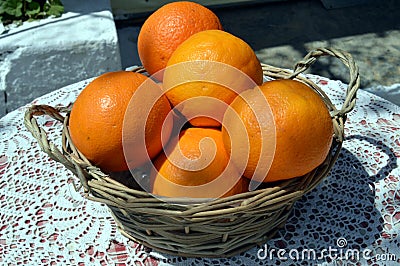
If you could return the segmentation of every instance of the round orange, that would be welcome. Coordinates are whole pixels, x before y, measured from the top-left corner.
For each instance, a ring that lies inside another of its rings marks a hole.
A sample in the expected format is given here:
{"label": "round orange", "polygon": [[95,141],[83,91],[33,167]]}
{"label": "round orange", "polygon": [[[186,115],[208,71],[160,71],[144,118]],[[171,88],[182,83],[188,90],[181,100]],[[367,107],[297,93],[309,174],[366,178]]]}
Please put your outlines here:
{"label": "round orange", "polygon": [[[229,33],[219,30],[207,30],[195,34],[190,37],[179,46],[174,52],[168,62],[164,75],[163,85],[167,96],[173,106],[177,108],[185,117],[189,119],[191,124],[195,126],[219,126],[224,112],[226,108],[237,95],[239,93],[254,86],[262,84],[263,78],[262,68],[258,59],[251,47],[243,40]],[[197,97],[198,101],[187,101]]]}
{"label": "round orange", "polygon": [[247,183],[246,179],[241,177],[234,166],[231,163],[228,167],[229,157],[224,148],[221,131],[216,129],[206,128],[189,128],[180,132],[179,139],[174,143],[171,138],[171,142],[167,147],[166,152],[161,153],[154,161],[155,171],[151,174],[152,192],[160,196],[173,197],[208,198],[224,197],[247,191]]}
{"label": "round orange", "polygon": [[[276,80],[266,82],[258,88],[244,92],[232,102],[230,111],[227,111],[223,121],[223,138],[226,149],[231,152],[232,143],[248,143],[249,147],[248,161],[245,167],[244,176],[266,182],[289,179],[306,174],[321,164],[325,159],[330,149],[333,136],[333,124],[327,107],[319,95],[304,83],[293,80]],[[257,104],[268,104],[273,116],[265,120],[265,114],[257,114],[257,105]],[[231,156],[235,164],[243,166],[246,158],[241,154],[232,152]],[[275,141],[271,137],[269,142],[262,143],[261,130],[265,126]],[[263,176],[254,175],[258,166],[263,168],[264,164],[270,166],[268,174]],[[261,153],[272,154],[266,149],[275,149],[273,157],[266,157],[260,156]],[[237,130],[243,124],[247,134],[239,134]],[[265,97],[265,101],[258,101],[261,97]],[[260,115],[261,119],[257,120],[256,115]],[[232,132],[227,132],[229,127]],[[236,112],[237,116],[232,113]]]}
{"label": "round orange", "polygon": [[192,35],[203,30],[214,29],[222,29],[221,23],[216,15],[209,9],[199,4],[192,2],[182,1],[184,2],[175,2],[164,5],[157,10],[148,17],[142,26],[138,36],[137,46],[140,59],[147,72],[152,75],[165,68],[171,55],[180,44]]}
{"label": "round orange", "polygon": [[[89,85],[84,88],[77,98],[71,110],[69,121],[69,129],[72,142],[76,147],[85,157],[103,170],[109,172],[115,172],[127,170],[128,166],[124,154],[123,137],[130,140],[140,138],[146,138],[145,149],[151,158],[155,157],[162,149],[161,132],[163,123],[168,113],[171,109],[168,101],[165,97],[159,98],[150,113],[147,119],[146,127],[143,134],[136,128],[129,128],[124,130],[124,118],[131,99],[134,94],[141,85],[152,80],[147,77],[138,73],[123,71],[111,72],[102,75],[93,80]],[[134,121],[143,120],[143,115],[139,112],[130,112],[126,115]],[[168,128],[172,129],[172,121],[166,121],[166,136],[168,136]],[[146,158],[137,158],[136,163],[138,165],[145,162]],[[139,150],[141,146],[128,148]],[[154,86],[161,90],[159,86],[154,83]],[[149,97],[148,101],[154,100]],[[139,105],[136,109],[140,109]]]}

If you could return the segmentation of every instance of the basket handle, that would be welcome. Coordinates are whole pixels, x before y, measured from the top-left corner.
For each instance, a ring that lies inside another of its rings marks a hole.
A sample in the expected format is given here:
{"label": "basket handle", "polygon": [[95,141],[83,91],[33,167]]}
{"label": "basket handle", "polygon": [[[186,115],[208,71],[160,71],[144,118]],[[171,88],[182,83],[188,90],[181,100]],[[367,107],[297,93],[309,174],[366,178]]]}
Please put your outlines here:
{"label": "basket handle", "polygon": [[[356,101],[356,94],[360,85],[360,79],[358,67],[350,54],[341,50],[333,48],[319,48],[309,52],[303,59],[296,64],[293,71],[279,68],[261,63],[264,75],[277,79],[297,79],[305,83],[314,89],[321,97],[329,109],[331,117],[333,118],[333,122],[336,139],[340,144],[343,140],[343,135],[344,125],[348,113],[355,107]],[[332,56],[340,59],[345,66],[349,69],[350,75],[350,80],[347,87],[345,100],[341,108],[339,109],[334,106],[325,92],[315,83],[301,75],[299,75],[307,69],[322,56]]]}
{"label": "basket handle", "polygon": [[[42,150],[51,158],[56,161],[61,163],[74,173],[79,172],[78,162],[74,160],[70,160],[67,158],[68,154],[62,153],[53,142],[48,139],[46,131],[38,125],[37,118],[36,120],[35,116],[40,116],[47,115],[58,121],[63,122],[65,127],[66,118],[60,113],[65,113],[70,111],[70,107],[54,107],[47,105],[32,105],[26,110],[24,118],[24,125],[37,141]],[[81,175],[77,174],[80,180],[80,186],[76,186],[74,182],[73,183],[75,190],[79,190],[79,187],[82,186],[86,189],[88,188],[86,179]],[[63,133],[63,139],[65,136],[63,131]]]}
{"label": "basket handle", "polygon": [[309,52],[302,60],[296,63],[292,75],[288,78],[292,78],[296,77],[301,73],[308,69],[319,58],[323,56],[332,56],[337,58],[341,60],[344,65],[349,69],[350,79],[347,88],[345,101],[340,109],[338,111],[335,107],[335,110],[332,114],[332,116],[346,117],[346,114],[350,112],[355,107],[356,101],[356,94],[360,86],[360,80],[359,69],[350,53],[343,51],[339,49],[331,48],[319,48]]}

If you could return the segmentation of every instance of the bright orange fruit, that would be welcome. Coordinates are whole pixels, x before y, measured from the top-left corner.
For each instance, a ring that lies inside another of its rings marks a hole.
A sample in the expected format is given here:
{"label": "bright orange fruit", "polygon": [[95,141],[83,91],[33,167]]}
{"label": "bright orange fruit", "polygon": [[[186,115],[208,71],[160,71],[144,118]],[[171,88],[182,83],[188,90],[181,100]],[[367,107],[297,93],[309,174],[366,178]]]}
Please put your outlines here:
{"label": "bright orange fruit", "polygon": [[[146,157],[140,149],[144,149],[152,159],[162,150],[161,130],[168,113],[171,109],[168,101],[165,96],[158,99],[154,105],[148,116],[146,126],[142,131],[137,127],[130,126],[124,130],[124,121],[126,112],[132,97],[138,88],[146,82],[150,82],[150,79],[142,74],[124,71],[105,73],[93,80],[78,96],[72,108],[69,120],[69,129],[72,141],[79,151],[95,164],[105,171],[110,172],[114,172],[127,170],[128,166],[125,159],[123,143],[123,132],[125,139],[133,141],[139,138],[145,138],[145,147],[138,146],[134,147],[130,146],[129,149],[134,152],[138,153],[134,163],[129,165],[130,167],[140,165],[146,161]],[[145,118],[139,111],[133,111],[131,107],[128,115],[131,125],[137,124]],[[172,127],[172,121],[166,121],[165,137],[170,134]],[[160,87],[154,83],[153,89],[157,89],[162,93]],[[147,101],[152,101],[151,97],[148,97]],[[142,99],[143,106],[146,99]],[[135,106],[139,110],[141,106]]]}
{"label": "bright orange fruit", "polygon": [[193,2],[183,1],[169,3],[161,7],[148,17],[142,26],[138,36],[138,53],[142,63],[148,73],[152,75],[165,68],[171,55],[180,44],[192,35],[203,30],[214,29],[222,29],[221,23],[216,15],[209,9],[199,4]]}
{"label": "bright orange fruit", "polygon": [[[231,104],[232,110],[226,113],[223,122],[224,128],[222,129],[224,143],[227,151],[231,151],[232,143],[244,143],[249,146],[249,156],[245,169],[244,176],[267,182],[288,179],[306,174],[321,164],[325,159],[331,147],[333,135],[333,124],[327,107],[319,95],[304,83],[293,80],[275,80],[266,82],[258,88],[246,91],[236,98]],[[262,115],[258,122],[256,116],[257,103],[265,104],[268,103],[274,119],[263,120]],[[262,143],[261,128],[266,126],[275,127],[275,143]],[[268,174],[264,176],[253,176],[256,171],[258,162],[262,166],[272,161]],[[236,164],[243,166],[245,158],[241,153],[232,153],[232,159]],[[259,158],[264,149],[272,149],[276,146],[274,157]],[[242,124],[247,132],[243,134],[238,133]],[[260,95],[265,97],[266,101],[257,101]],[[225,128],[231,128],[230,135]],[[234,116],[232,112],[236,112],[238,116]]]}
{"label": "bright orange fruit", "polygon": [[[220,126],[219,116],[221,119],[226,108],[237,95],[242,91],[262,84],[263,78],[262,68],[259,61],[251,47],[243,40],[229,33],[219,30],[206,30],[193,35],[181,44],[174,52],[168,62],[164,75],[163,85],[167,96],[174,107],[179,106],[178,110],[189,119],[192,125],[205,127],[210,126]],[[197,97],[199,101],[187,101]],[[206,116],[215,116],[215,119],[211,118]],[[218,101],[223,104],[217,104]],[[197,114],[199,117],[194,118]]]}
{"label": "bright orange fruit", "polygon": [[208,198],[224,197],[247,191],[247,182],[245,178],[242,178],[233,165],[228,166],[229,158],[224,148],[221,131],[216,129],[208,128],[189,128],[180,132],[178,143],[171,142],[166,149],[167,153],[163,152],[155,159],[154,164],[156,171],[152,173],[151,177],[152,181],[152,192],[160,196],[173,197]]}

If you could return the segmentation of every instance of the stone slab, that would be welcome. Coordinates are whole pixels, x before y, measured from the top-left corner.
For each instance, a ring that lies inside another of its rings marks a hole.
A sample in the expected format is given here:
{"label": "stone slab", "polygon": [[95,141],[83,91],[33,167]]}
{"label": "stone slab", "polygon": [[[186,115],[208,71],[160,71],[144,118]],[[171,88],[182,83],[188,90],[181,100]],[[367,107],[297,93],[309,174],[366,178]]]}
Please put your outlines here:
{"label": "stone slab", "polygon": [[69,84],[107,72],[121,69],[121,62],[118,44],[118,39],[109,0],[98,0],[84,1],[72,0],[65,2],[65,14],[58,18],[51,18],[25,23],[21,26],[10,30],[0,35],[0,58],[2,62],[0,69],[0,91],[7,91],[7,109],[11,111],[23,105],[40,96]]}

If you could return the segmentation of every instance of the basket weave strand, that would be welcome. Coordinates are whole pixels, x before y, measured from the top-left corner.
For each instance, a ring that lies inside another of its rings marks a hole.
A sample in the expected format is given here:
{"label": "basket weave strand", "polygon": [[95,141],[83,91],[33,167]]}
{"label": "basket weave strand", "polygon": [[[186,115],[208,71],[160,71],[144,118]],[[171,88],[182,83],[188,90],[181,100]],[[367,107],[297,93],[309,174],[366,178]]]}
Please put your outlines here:
{"label": "basket weave strand", "polygon": [[[321,165],[306,175],[289,180],[267,185],[263,184],[257,190],[205,202],[194,199],[188,204],[187,199],[171,198],[167,202],[155,197],[151,194],[141,190],[134,184],[128,187],[93,165],[77,149],[71,141],[68,129],[68,119],[69,109],[40,105],[31,106],[26,112],[24,122],[43,151],[53,159],[61,163],[78,177],[80,185],[76,189],[83,187],[84,194],[88,199],[106,204],[111,210],[120,231],[123,235],[156,250],[175,255],[195,257],[229,257],[266,242],[284,225],[296,201],[319,184],[328,174],[338,157],[342,146],[346,115],[354,108],[356,101],[356,93],[360,84],[358,69],[350,53],[331,48],[320,48],[310,52],[296,64],[293,71],[262,64],[264,75],[274,79],[297,79],[305,83],[315,90],[326,104],[330,112],[334,129],[334,137],[329,154]],[[350,76],[345,100],[341,108],[336,108],[326,94],[314,83],[301,74],[307,70],[319,57],[328,56],[339,58],[349,70]],[[57,120],[63,122],[62,141],[62,151],[49,141],[46,132],[39,126],[35,116],[48,115]],[[146,71],[141,67],[130,70],[141,73]],[[142,175],[139,169],[135,174]]]}

